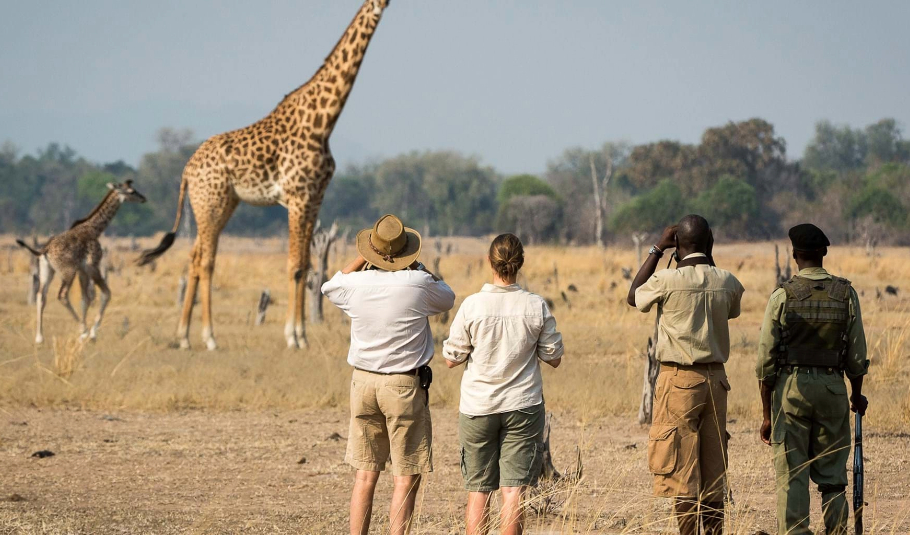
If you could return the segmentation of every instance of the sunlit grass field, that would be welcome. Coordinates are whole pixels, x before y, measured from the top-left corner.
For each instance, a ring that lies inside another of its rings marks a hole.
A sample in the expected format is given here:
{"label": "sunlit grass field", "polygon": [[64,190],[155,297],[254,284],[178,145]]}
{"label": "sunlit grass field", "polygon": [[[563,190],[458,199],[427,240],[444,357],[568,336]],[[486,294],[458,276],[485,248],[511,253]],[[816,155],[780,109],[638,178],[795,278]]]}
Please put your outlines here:
{"label": "sunlit grass field", "polygon": [[[45,345],[34,346],[35,310],[26,303],[30,255],[18,250],[2,251],[0,266],[0,410],[11,418],[23,411],[80,411],[150,415],[164,419],[201,412],[214,418],[234,414],[311,414],[319,422],[330,418],[345,437],[350,368],[346,363],[349,323],[327,301],[325,323],[307,326],[308,350],[285,350],[282,331],[287,301],[286,248],[281,240],[255,240],[227,237],[222,240],[215,273],[213,303],[218,352],[206,352],[201,341],[198,305],[191,330],[192,351],[177,350],[174,335],[179,314],[177,287],[186,266],[190,243],[182,240],[152,268],[135,268],[128,240],[106,239],[112,270],[108,280],[114,295],[96,343],[80,343],[76,324],[53,298],[45,314]],[[559,370],[544,369],[546,403],[562,426],[553,429],[553,449],[561,470],[574,461],[576,445],[585,460],[585,478],[579,483],[556,488],[559,504],[547,518],[531,521],[538,533],[673,532],[668,506],[650,499],[644,461],[646,433],[636,423],[647,339],[653,329],[654,316],[641,314],[624,303],[628,286],[621,269],[637,269],[635,251],[629,248],[538,247],[528,247],[520,284],[553,301],[553,311],[566,344],[566,356]],[[872,366],[864,391],[871,403],[865,423],[866,432],[887,437],[887,458],[869,458],[894,470],[887,481],[870,470],[867,492],[872,499],[867,523],[886,533],[910,533],[907,461],[910,455],[910,313],[904,292],[910,293],[910,250],[882,247],[873,258],[860,248],[833,247],[825,264],[831,272],[851,279],[860,295]],[[719,266],[731,270],[746,287],[741,317],[731,322],[732,355],[727,369],[732,387],[728,414],[739,445],[731,446],[731,482],[736,498],[728,526],[735,533],[755,533],[755,525],[773,533],[773,487],[770,452],[756,444],[760,407],[754,370],[758,335],[766,301],[775,284],[774,243],[717,244],[715,256]],[[440,256],[439,271],[459,296],[455,306],[489,280],[485,240],[454,238],[425,241],[422,259],[429,266]],[[437,468],[421,502],[427,521],[414,529],[425,534],[457,532],[461,513],[450,504],[462,501],[456,458],[437,440],[437,464],[454,463],[455,468]],[[431,397],[438,434],[454,440],[460,373],[437,365]],[[340,454],[330,462],[339,480],[337,511],[345,509],[347,475]],[[330,275],[355,254],[352,246],[338,243],[330,254]],[[262,326],[254,325],[260,293],[269,288],[273,301]],[[446,336],[448,325],[436,318],[431,323],[438,346]],[[13,526],[11,505],[0,505],[0,526]],[[433,499],[433,480],[451,494],[448,501]],[[26,532],[43,532],[27,521],[19,526]],[[287,532],[335,532],[344,530],[310,531],[299,526]],[[79,289],[75,287],[71,298],[78,310]],[[640,445],[622,452],[621,441]],[[156,240],[140,240],[140,246],[151,246]],[[230,532],[234,530],[213,528],[202,532]],[[874,494],[878,484],[888,496]],[[56,295],[58,279],[49,294]],[[9,236],[0,245],[14,243]]]}

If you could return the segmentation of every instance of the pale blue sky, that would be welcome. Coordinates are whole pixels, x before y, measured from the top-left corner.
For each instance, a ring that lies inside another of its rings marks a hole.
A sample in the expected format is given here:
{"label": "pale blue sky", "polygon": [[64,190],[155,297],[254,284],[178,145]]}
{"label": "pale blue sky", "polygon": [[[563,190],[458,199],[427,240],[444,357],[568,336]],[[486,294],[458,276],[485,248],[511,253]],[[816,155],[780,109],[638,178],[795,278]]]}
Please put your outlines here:
{"label": "pale blue sky", "polygon": [[[543,171],[547,161],[573,145],[595,147],[607,140],[625,139],[636,143],[668,138],[696,143],[705,128],[758,115],[772,122],[788,141],[790,158],[800,156],[819,118],[861,127],[888,115],[910,124],[910,31],[910,2],[902,1],[691,1],[523,0],[393,0],[378,29],[353,93],[333,136],[333,149],[340,164],[420,149],[454,149],[476,155],[506,173]],[[164,0],[152,1],[92,0],[0,0],[0,141],[10,140],[29,153],[51,141],[65,142],[93,161],[125,160],[135,165],[143,152],[155,149],[155,131],[164,125],[192,129],[200,139],[254,122],[269,112],[284,94],[310,78],[360,5],[360,0]]]}

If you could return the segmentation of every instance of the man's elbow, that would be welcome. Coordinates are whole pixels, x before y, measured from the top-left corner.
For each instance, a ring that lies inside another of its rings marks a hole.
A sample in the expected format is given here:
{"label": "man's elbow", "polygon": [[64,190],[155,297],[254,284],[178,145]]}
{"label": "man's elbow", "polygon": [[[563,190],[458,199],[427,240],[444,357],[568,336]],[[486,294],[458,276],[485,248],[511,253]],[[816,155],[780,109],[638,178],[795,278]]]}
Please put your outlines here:
{"label": "man's elbow", "polygon": [[550,361],[546,361],[548,365],[549,365],[554,368],[554,369],[559,367],[561,363],[562,358],[560,357],[561,358],[554,359]]}
{"label": "man's elbow", "polygon": [[636,302],[634,293],[630,293],[627,297],[627,304],[632,307],[636,307]]}

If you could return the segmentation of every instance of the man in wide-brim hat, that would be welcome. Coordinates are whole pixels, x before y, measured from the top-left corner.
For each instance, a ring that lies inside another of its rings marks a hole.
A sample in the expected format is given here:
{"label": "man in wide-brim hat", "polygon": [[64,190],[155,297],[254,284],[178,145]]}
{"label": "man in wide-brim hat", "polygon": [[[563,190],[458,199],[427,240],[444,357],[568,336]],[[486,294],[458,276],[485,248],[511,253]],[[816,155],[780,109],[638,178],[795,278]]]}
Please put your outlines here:
{"label": "man in wide-brim hat", "polygon": [[346,460],[356,471],[350,514],[351,533],[368,533],[374,491],[379,475],[390,460],[394,483],[390,514],[391,534],[405,533],[410,522],[422,473],[432,471],[432,440],[428,393],[431,375],[428,365],[434,354],[434,342],[427,317],[450,310],[454,306],[455,293],[417,261],[421,250],[421,237],[417,231],[406,227],[395,215],[384,215],[371,228],[360,231],[356,238],[357,258],[322,286],[323,294],[351,318],[351,340],[348,361],[354,368],[350,393],[351,419]]}

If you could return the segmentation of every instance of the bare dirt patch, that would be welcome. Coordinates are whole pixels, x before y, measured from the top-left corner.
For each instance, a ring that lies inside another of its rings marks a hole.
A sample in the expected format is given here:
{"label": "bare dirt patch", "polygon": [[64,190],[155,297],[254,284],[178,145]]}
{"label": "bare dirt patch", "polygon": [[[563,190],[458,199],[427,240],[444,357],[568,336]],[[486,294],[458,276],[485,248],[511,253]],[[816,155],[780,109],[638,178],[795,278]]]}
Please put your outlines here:
{"label": "bare dirt patch", "polygon": [[[15,409],[3,412],[4,423],[0,424],[0,497],[19,496],[0,501],[0,533],[338,533],[346,530],[351,469],[343,463],[347,432],[347,413],[337,409],[275,412],[234,412],[112,413],[72,410]],[[647,430],[623,418],[610,417],[585,423],[565,413],[554,418],[553,451],[560,471],[573,464],[576,444],[581,448],[585,477],[577,487],[566,489],[558,501],[567,501],[545,518],[533,519],[531,533],[673,533],[667,501],[649,498],[650,482],[645,463]],[[769,450],[758,442],[751,422],[731,422],[731,484],[735,504],[730,516],[731,533],[774,532],[773,500],[774,481]],[[866,519],[876,533],[910,533],[910,459],[910,440],[898,434],[877,434],[871,429],[867,445],[867,489],[872,507]],[[434,410],[435,472],[428,476],[422,490],[415,533],[455,533],[461,530],[465,496],[459,470],[455,411],[449,409]],[[378,492],[373,531],[381,534],[390,490],[389,478],[383,478]],[[56,455],[42,459],[30,457],[33,452],[46,449]]]}

